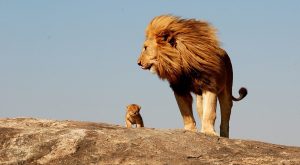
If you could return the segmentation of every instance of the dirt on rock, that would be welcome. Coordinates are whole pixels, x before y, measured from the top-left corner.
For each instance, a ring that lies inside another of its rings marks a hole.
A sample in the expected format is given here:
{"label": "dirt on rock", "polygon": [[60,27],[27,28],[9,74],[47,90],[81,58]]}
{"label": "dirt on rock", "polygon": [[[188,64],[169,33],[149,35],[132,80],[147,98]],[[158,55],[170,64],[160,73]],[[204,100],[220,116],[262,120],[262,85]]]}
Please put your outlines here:
{"label": "dirt on rock", "polygon": [[300,164],[300,147],[294,147],[270,144],[256,141],[236,140],[217,137],[181,130],[165,130],[145,128],[134,128],[128,129],[122,126],[100,123],[72,121],[60,121],[29,118],[11,118],[6,119],[0,119],[0,165],[44,164],[88,165],[97,164],[153,164],[157,165],[162,164],[227,164],[278,164],[285,165]]}

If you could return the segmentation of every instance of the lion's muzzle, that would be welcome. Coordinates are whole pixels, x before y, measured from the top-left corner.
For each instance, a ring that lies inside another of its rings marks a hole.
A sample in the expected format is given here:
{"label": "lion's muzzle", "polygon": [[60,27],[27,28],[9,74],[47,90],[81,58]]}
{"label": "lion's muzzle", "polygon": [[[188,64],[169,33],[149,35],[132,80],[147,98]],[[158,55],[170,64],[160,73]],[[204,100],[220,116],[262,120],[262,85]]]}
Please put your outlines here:
{"label": "lion's muzzle", "polygon": [[139,59],[137,63],[140,67],[141,66],[142,69],[146,70],[150,70],[150,69],[152,66],[152,64],[142,64],[142,61]]}

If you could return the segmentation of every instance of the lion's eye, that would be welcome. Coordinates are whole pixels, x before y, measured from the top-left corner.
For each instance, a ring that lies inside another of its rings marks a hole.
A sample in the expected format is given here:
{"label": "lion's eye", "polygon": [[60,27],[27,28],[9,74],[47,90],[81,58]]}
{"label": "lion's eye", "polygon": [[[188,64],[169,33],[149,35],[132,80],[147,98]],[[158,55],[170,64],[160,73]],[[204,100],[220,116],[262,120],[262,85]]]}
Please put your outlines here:
{"label": "lion's eye", "polygon": [[144,52],[147,48],[147,46],[144,46]]}

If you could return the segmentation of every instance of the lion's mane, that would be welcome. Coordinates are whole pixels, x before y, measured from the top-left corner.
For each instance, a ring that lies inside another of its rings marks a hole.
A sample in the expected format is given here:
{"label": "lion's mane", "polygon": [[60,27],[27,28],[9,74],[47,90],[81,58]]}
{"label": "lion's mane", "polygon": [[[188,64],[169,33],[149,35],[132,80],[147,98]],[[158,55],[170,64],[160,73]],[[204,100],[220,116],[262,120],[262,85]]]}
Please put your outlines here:
{"label": "lion's mane", "polygon": [[[155,38],[157,42],[157,65],[156,67],[158,76],[163,79],[167,79],[170,83],[173,89],[183,93],[189,91],[193,91],[197,93],[201,93],[201,89],[215,91],[216,89],[218,78],[221,78],[224,73],[224,55],[226,52],[220,48],[218,40],[216,36],[216,31],[209,23],[193,19],[182,19],[182,18],[170,15],[163,15],[154,18],[147,27],[146,32],[146,38]],[[167,44],[171,44],[173,46],[168,46]]]}

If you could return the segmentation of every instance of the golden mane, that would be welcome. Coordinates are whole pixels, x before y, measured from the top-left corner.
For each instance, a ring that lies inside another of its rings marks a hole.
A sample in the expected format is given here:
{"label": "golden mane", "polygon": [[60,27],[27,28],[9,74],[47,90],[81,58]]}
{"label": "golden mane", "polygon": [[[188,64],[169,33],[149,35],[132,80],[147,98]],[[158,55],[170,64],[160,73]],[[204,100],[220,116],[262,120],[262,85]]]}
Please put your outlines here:
{"label": "golden mane", "polygon": [[[163,15],[154,18],[147,27],[146,32],[146,39],[156,39],[158,45],[157,48],[157,60],[158,62],[157,69],[159,77],[163,79],[167,79],[171,84],[178,84],[185,74],[190,76],[185,78],[193,78],[199,79],[199,84],[201,87],[210,89],[209,86],[216,86],[216,81],[215,77],[219,78],[222,77],[223,72],[222,68],[224,68],[223,57],[224,51],[220,48],[218,40],[216,36],[216,31],[209,23],[193,19],[182,19],[182,18],[170,15]],[[173,46],[168,46],[167,44],[171,44]]]}

